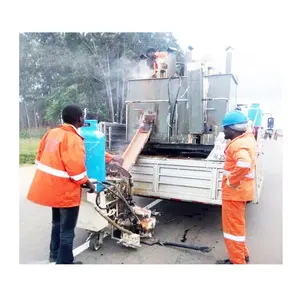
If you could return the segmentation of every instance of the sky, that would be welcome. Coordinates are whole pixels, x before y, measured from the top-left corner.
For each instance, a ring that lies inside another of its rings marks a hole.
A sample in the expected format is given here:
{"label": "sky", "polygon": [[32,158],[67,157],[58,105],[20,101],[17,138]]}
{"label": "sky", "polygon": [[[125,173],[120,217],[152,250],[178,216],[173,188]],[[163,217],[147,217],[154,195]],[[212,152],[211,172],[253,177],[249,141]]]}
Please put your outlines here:
{"label": "sky", "polygon": [[226,53],[225,49],[230,45],[234,50],[232,60],[232,71],[238,78],[239,83],[238,88],[238,103],[260,103],[264,113],[271,113],[275,119],[275,127],[283,127],[282,104],[281,92],[283,83],[283,57],[277,44],[276,40],[266,39],[265,32],[255,32],[255,38],[246,34],[242,36],[234,34],[234,31],[217,35],[213,32],[207,31],[201,31],[200,37],[197,31],[190,30],[183,32],[173,32],[184,51],[190,44],[193,48],[193,60],[200,60],[205,57],[209,59],[213,67],[221,72],[225,72]]}

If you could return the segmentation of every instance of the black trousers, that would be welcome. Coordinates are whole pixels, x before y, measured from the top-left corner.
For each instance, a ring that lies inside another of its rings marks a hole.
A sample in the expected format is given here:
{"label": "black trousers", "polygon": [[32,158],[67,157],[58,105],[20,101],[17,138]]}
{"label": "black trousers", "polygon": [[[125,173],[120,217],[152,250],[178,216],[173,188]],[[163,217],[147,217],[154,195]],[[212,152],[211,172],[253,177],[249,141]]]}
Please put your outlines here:
{"label": "black trousers", "polygon": [[52,227],[50,247],[50,258],[56,260],[56,264],[72,264],[74,260],[73,251],[73,243],[75,235],[75,229],[78,217],[79,211],[79,206],[74,207],[66,208],[52,208]]}

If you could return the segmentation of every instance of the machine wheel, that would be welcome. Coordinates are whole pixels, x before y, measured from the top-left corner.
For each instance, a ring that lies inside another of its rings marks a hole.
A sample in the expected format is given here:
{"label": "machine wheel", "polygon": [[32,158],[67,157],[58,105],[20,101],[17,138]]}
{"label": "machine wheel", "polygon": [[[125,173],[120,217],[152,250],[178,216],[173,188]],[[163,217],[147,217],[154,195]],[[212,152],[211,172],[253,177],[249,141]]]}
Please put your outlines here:
{"label": "machine wheel", "polygon": [[93,251],[97,251],[102,247],[103,243],[102,239],[101,234],[96,234],[92,236],[89,242],[89,246]]}

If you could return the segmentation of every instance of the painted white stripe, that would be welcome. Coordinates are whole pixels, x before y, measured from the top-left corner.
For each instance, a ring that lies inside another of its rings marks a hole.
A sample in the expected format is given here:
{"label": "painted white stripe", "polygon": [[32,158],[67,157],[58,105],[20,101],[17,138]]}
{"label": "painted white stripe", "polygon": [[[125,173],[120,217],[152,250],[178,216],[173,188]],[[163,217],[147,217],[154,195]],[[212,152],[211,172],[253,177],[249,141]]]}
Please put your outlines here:
{"label": "painted white stripe", "polygon": [[69,177],[76,181],[78,181],[84,178],[87,173],[85,172],[82,173],[78,175],[73,176]]}
{"label": "painted white stripe", "polygon": [[243,168],[251,168],[251,163],[245,161],[239,160],[238,160],[236,164],[236,166]]}
{"label": "painted white stripe", "polygon": [[224,238],[230,239],[231,240],[240,242],[244,242],[246,237],[244,236],[236,236],[223,232],[224,236]]}
{"label": "painted white stripe", "polygon": [[89,241],[86,242],[73,250],[73,255],[74,257],[78,255],[84,251],[89,248]]}
{"label": "painted white stripe", "polygon": [[162,199],[158,199],[152,202],[143,208],[149,209],[156,205],[162,201]]}

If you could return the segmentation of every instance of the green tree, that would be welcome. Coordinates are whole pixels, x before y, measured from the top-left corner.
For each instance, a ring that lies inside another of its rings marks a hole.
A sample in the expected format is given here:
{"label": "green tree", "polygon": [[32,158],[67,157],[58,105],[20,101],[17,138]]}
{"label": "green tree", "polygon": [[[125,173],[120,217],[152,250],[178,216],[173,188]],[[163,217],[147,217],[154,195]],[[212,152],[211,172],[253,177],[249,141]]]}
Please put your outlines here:
{"label": "green tree", "polygon": [[90,111],[97,112],[104,121],[122,121],[122,115],[126,94],[127,80],[133,77],[141,53],[145,52],[147,48],[152,47],[165,51],[168,47],[175,47],[180,50],[178,56],[180,60],[182,53],[175,39],[171,33],[125,33],[118,32],[114,33],[20,33],[20,91],[21,107],[30,111],[26,113],[27,127],[32,126],[34,117],[38,114],[42,124],[49,122],[60,122],[60,114],[62,107],[68,103],[76,103],[86,108]]}

